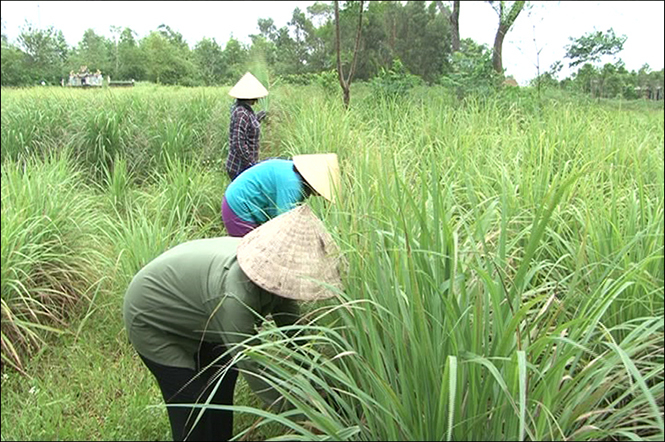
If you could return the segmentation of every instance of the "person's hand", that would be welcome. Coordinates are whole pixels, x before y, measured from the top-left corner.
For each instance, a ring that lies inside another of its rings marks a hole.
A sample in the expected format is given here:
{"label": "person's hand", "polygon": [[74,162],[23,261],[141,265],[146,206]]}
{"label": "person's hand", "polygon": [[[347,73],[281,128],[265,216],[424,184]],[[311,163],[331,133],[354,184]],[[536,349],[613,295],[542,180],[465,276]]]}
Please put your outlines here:
{"label": "person's hand", "polygon": [[262,110],[257,113],[257,118],[259,122],[260,122],[267,117],[267,112],[264,110]]}

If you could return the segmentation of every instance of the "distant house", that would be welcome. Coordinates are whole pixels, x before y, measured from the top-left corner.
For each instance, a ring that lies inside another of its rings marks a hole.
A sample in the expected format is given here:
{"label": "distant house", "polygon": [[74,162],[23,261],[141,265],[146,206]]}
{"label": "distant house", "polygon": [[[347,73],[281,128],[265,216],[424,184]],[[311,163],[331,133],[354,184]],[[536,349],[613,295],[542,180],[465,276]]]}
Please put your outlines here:
{"label": "distant house", "polygon": [[73,71],[70,71],[68,86],[75,87],[99,87],[103,86],[103,82],[104,78],[100,70],[98,70],[94,73],[88,71],[87,66],[82,66],[77,74]]}

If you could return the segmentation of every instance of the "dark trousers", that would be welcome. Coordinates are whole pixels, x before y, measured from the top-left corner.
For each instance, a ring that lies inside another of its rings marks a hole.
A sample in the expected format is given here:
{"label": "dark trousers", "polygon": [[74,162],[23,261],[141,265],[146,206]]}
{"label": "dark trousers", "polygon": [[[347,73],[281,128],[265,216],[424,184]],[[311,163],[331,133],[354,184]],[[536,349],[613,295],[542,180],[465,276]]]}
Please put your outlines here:
{"label": "dark trousers", "polygon": [[[171,406],[167,404],[204,404],[219,381],[219,372],[230,360],[226,357],[219,360],[209,368],[205,370],[208,365],[220,357],[226,349],[223,345],[216,345],[204,342],[200,347],[199,352],[193,356],[196,361],[196,370],[161,365],[140,355],[142,360],[156,378],[166,404],[174,441],[227,441],[233,436],[233,412],[229,411],[206,409],[196,425],[192,428],[202,408]],[[233,367],[224,376],[216,392],[210,401],[210,404],[233,405],[234,390],[238,372]]]}

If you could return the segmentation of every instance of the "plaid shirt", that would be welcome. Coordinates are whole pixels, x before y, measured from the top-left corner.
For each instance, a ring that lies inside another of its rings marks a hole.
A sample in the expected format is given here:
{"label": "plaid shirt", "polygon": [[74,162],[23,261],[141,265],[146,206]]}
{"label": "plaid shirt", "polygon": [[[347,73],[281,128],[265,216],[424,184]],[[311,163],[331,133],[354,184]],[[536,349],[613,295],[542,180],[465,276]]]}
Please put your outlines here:
{"label": "plaid shirt", "polygon": [[231,118],[229,130],[229,153],[226,164],[226,168],[230,178],[232,180],[242,172],[258,162],[260,129],[260,124],[251,107],[235,104],[231,110]]}

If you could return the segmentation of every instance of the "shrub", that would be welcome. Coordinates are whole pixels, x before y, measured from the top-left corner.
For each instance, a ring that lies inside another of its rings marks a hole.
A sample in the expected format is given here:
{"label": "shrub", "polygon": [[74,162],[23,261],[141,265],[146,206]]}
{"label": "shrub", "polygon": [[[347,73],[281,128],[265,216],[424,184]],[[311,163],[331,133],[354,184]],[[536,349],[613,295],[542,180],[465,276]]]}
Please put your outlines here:
{"label": "shrub", "polygon": [[386,71],[383,67],[378,75],[372,79],[370,83],[373,93],[380,97],[387,98],[405,97],[413,87],[420,84],[422,81],[420,77],[410,74],[399,59],[395,59],[390,69]]}
{"label": "shrub", "polygon": [[442,77],[441,82],[444,85],[455,89],[459,98],[471,94],[487,94],[496,91],[501,80],[501,76],[494,71],[492,64],[492,51],[485,45],[478,45],[470,39],[466,39],[461,42],[461,50],[453,54],[451,63],[452,67],[452,71]]}

